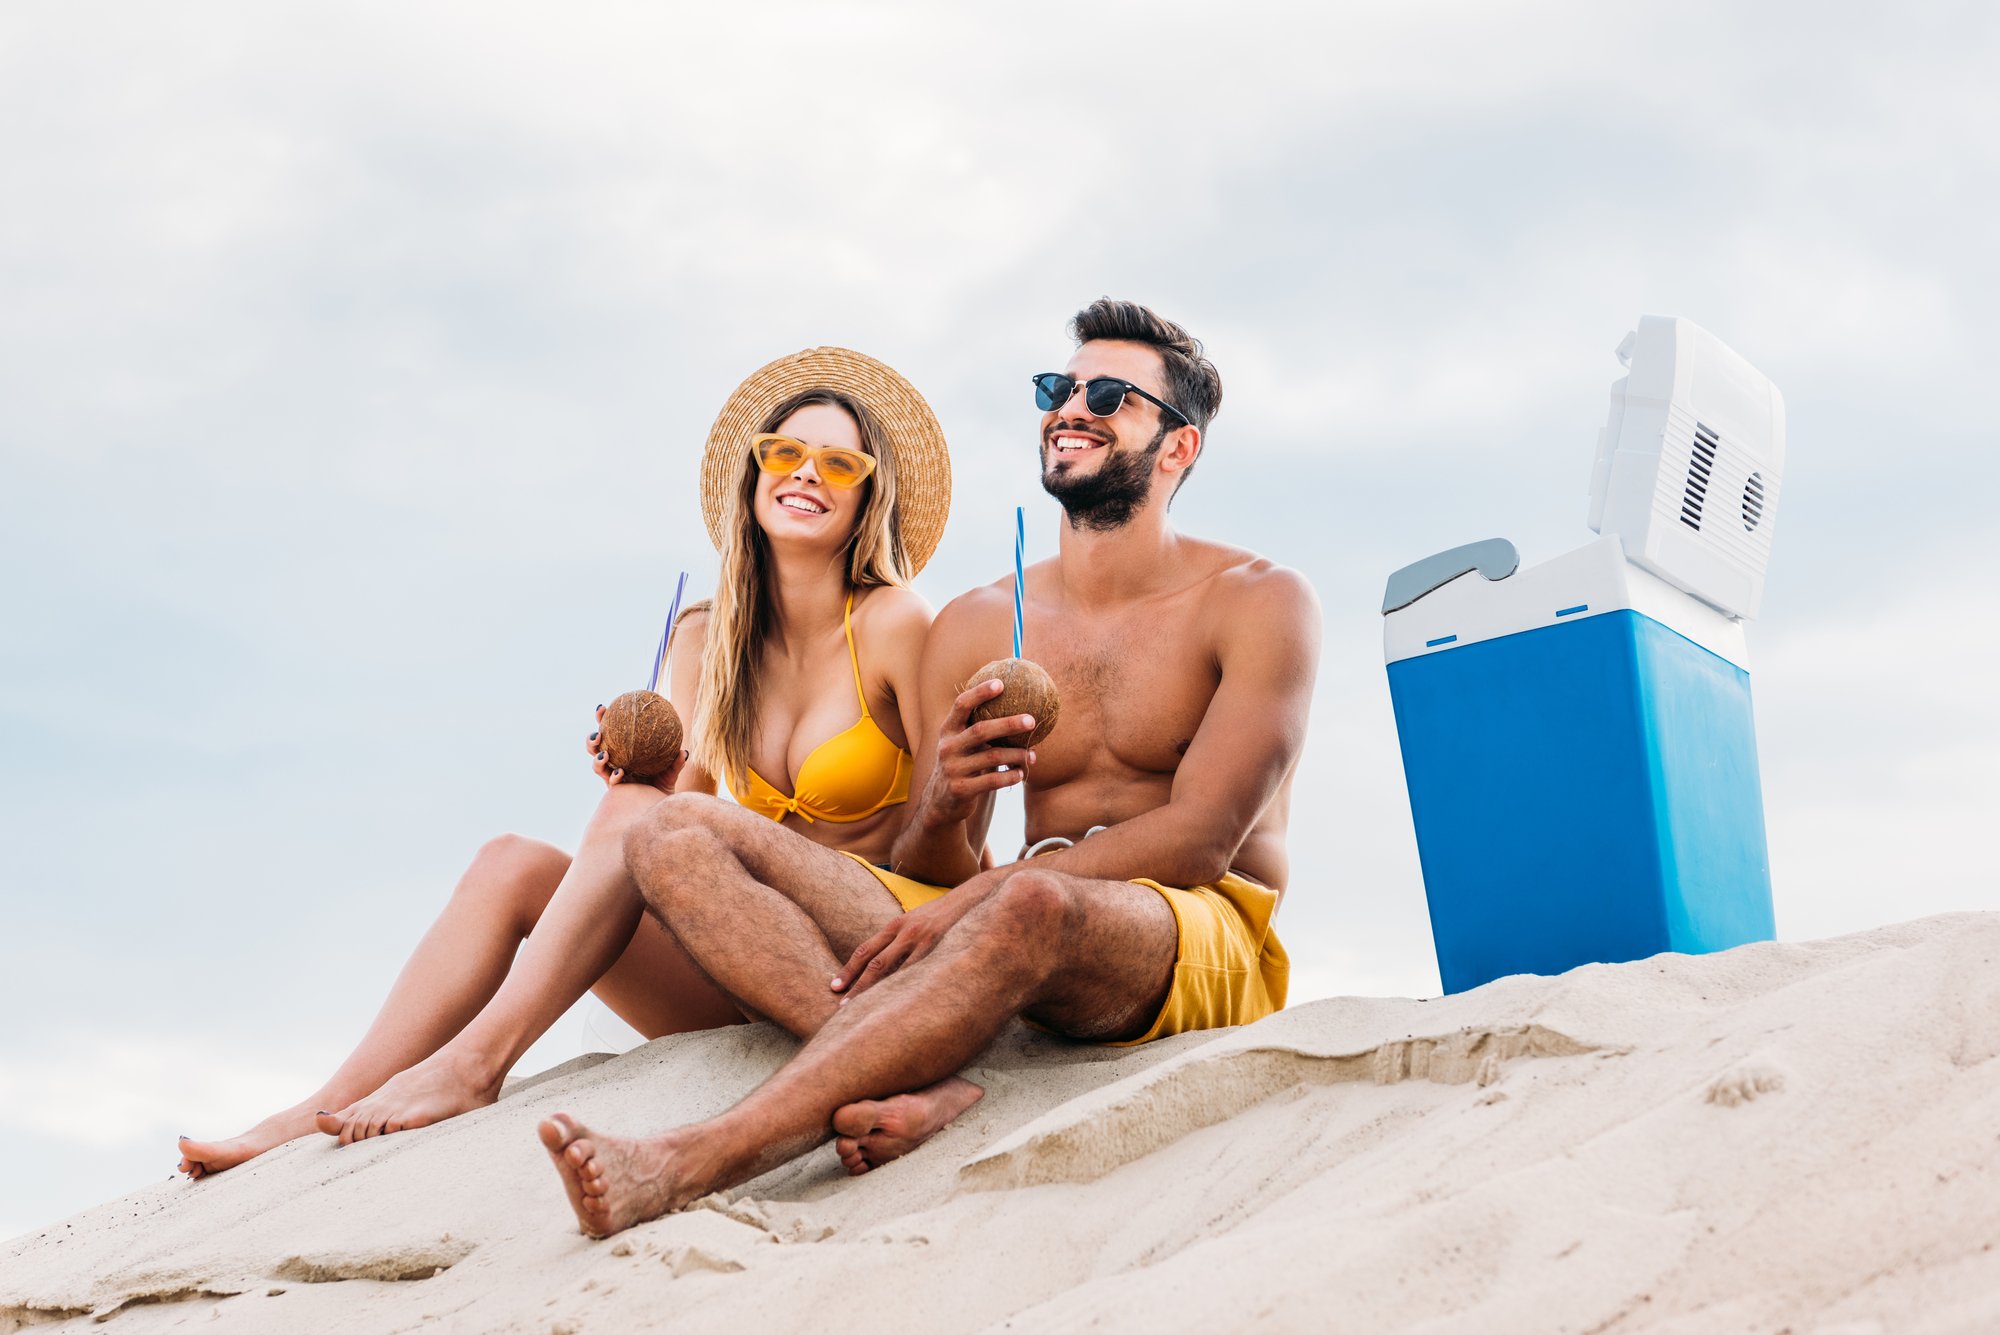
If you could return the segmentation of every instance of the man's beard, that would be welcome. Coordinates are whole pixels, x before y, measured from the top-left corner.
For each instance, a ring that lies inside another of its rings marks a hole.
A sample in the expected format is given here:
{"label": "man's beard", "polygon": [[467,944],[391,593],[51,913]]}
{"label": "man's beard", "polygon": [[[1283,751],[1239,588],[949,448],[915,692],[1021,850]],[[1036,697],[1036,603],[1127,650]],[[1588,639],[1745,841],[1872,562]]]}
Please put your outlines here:
{"label": "man's beard", "polygon": [[[1072,527],[1105,533],[1123,527],[1148,497],[1150,474],[1169,427],[1164,422],[1149,444],[1136,452],[1120,453],[1107,442],[1106,455],[1093,474],[1079,476],[1055,472],[1044,463],[1042,486],[1063,506]],[[1053,459],[1052,447],[1044,445],[1045,457]]]}

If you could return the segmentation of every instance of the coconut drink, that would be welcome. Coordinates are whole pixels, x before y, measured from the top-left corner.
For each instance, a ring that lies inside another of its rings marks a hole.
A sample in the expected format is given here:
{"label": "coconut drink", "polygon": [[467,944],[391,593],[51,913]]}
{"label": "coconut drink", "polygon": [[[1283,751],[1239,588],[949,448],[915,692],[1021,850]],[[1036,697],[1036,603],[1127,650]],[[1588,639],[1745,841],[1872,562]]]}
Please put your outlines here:
{"label": "coconut drink", "polygon": [[1019,714],[1031,715],[1036,721],[1031,732],[995,739],[990,745],[1014,748],[1033,748],[1047,738],[1056,726],[1060,712],[1059,695],[1049,674],[1035,662],[1017,657],[1009,657],[989,663],[973,674],[969,686],[997,679],[1005,686],[1000,695],[975,707],[970,715],[973,722]]}
{"label": "coconut drink", "polygon": [[604,707],[594,739],[608,769],[621,771],[627,780],[649,782],[666,776],[681,758],[684,738],[682,721],[672,703],[656,690],[666,672],[675,625],[686,589],[687,575],[683,570],[678,579],[672,604],[651,662],[648,688],[624,692]]}
{"label": "coconut drink", "polygon": [[652,690],[633,690],[620,695],[607,705],[599,724],[600,744],[610,768],[624,771],[626,779],[644,781],[664,777],[680,759],[683,745],[683,725],[672,703]]}

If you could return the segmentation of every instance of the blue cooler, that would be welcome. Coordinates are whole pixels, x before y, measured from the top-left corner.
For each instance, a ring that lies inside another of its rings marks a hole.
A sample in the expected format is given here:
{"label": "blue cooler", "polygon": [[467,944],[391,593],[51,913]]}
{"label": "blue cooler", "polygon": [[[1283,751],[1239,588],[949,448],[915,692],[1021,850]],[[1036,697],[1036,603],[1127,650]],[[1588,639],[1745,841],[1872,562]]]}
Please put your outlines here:
{"label": "blue cooler", "polygon": [[[1497,539],[1438,554],[1392,575],[1384,603],[1387,669],[1443,987],[1454,993],[1511,973],[1555,974],[1584,963],[1633,960],[1664,951],[1705,952],[1773,938],[1774,922],[1743,620],[1760,595],[1783,442],[1782,402],[1757,373],[1688,322],[1647,318],[1621,350],[1634,370],[1613,389],[1613,420],[1600,444],[1593,526],[1611,530],[1622,481],[1638,520],[1558,559],[1522,571],[1512,545]],[[1721,390],[1706,369],[1720,349],[1732,378]],[[1648,489],[1632,476],[1644,468],[1657,484]]]}

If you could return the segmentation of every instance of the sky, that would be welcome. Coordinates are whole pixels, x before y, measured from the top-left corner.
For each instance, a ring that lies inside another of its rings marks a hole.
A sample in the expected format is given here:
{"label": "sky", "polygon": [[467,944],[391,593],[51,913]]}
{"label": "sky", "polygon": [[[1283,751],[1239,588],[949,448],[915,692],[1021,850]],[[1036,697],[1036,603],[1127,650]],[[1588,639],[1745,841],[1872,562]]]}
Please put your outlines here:
{"label": "sky", "polygon": [[[1053,553],[1059,517],[1036,483],[1029,375],[1065,362],[1067,316],[1103,293],[1148,302],[1204,339],[1226,395],[1175,522],[1301,569],[1327,613],[1282,933],[1295,963],[1294,997],[1435,994],[1439,985],[1381,655],[1380,590],[1389,571],[1446,546],[1502,535],[1532,564],[1584,544],[1590,462],[1621,338],[1643,312],[1694,319],[1764,371],[1786,395],[1790,440],[1763,613],[1748,635],[1779,937],[1816,939],[1944,911],[2000,908],[1985,832],[2000,801],[2000,710],[1989,682],[2000,626],[1989,548],[2000,457],[1990,368],[2000,202],[2000,21],[1991,7],[1685,3],[1062,5],[243,4],[147,7],[28,0],[0,24],[0,1135],[0,1238],[170,1175],[174,1135],[227,1136],[315,1088],[363,1029],[402,960],[481,841],[509,829],[571,846],[599,791],[577,747],[595,703],[638,683],[678,569],[714,579],[694,482],[708,422],[744,373],[801,346],[852,345],[899,367],[931,398],[952,443],[958,500],[920,589],[935,606],[1006,568],[1014,505],[1027,506],[1030,557]],[[575,1015],[530,1053],[523,1074],[577,1052]]]}

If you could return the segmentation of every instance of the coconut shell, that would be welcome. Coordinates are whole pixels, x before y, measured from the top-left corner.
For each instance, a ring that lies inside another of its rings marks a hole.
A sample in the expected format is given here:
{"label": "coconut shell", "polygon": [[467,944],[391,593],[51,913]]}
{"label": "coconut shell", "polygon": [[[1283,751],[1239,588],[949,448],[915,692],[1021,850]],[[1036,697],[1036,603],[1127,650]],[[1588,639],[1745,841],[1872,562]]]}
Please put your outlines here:
{"label": "coconut shell", "polygon": [[623,770],[627,779],[644,780],[662,777],[680,760],[683,744],[682,722],[672,704],[665,697],[648,690],[636,690],[619,695],[607,706],[599,725],[600,743],[610,767]]}
{"label": "coconut shell", "polygon": [[1043,668],[1028,660],[1010,657],[992,662],[979,669],[969,680],[968,687],[994,679],[1002,680],[1006,689],[998,696],[972,710],[971,721],[976,722],[1009,715],[1029,714],[1037,721],[1030,733],[996,739],[991,745],[1015,748],[1031,748],[1040,744],[1054,730],[1060,715],[1059,695],[1052,680]]}

